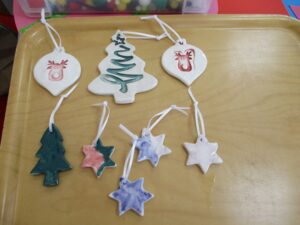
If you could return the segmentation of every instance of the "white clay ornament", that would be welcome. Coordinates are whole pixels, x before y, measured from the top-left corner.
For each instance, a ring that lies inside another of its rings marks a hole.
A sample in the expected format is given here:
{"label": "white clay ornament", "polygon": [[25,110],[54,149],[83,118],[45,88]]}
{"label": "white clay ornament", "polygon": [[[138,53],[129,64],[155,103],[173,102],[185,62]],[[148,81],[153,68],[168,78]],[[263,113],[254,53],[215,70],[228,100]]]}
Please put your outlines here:
{"label": "white clay ornament", "polygon": [[154,88],[158,83],[156,78],[144,71],[145,62],[138,57],[133,52],[135,51],[135,47],[127,42],[125,35],[121,32],[117,32],[112,38],[112,42],[106,49],[108,56],[101,61],[98,67],[101,74],[89,84],[88,89],[91,92],[98,95],[113,95],[114,99],[117,104],[124,104],[133,103],[135,100],[135,94],[138,93],[148,91]]}
{"label": "white clay ornament", "polygon": [[[190,109],[187,107],[179,107],[175,105],[171,105],[171,106],[164,110],[156,114],[152,117],[148,123],[148,126],[142,130],[142,134],[137,140],[136,148],[137,148],[139,152],[137,160],[139,162],[141,162],[145,160],[149,160],[151,162],[152,166],[156,167],[158,164],[161,157],[162,156],[167,155],[171,153],[170,149],[164,145],[165,134],[161,134],[157,136],[154,136],[151,132],[154,127],[173,110],[175,110],[184,114],[185,115],[187,115],[186,111],[184,111]],[[155,121],[153,120],[156,119]]]}
{"label": "white clay ornament", "polygon": [[[45,55],[36,62],[33,73],[36,81],[43,87],[49,91],[52,95],[57,96],[63,92],[66,89],[75,83],[80,77],[81,71],[81,67],[79,61],[73,56],[65,52],[65,50],[62,45],[60,37],[58,33],[51,25],[46,22],[45,16],[44,9],[42,9],[41,14],[41,23],[43,23],[55,47],[51,53]],[[52,33],[56,34],[56,35],[59,40],[59,44],[55,39]]]}
{"label": "white clay ornament", "polygon": [[155,168],[158,164],[160,159],[160,157],[171,153],[170,149],[164,145],[165,134],[162,134],[154,137],[149,129],[145,128],[142,130],[142,135],[138,138],[136,147],[139,151],[139,154],[137,159],[138,163],[148,159]]}
{"label": "white clay ornament", "polygon": [[65,52],[63,48],[59,50],[55,50],[39,59],[34,68],[34,77],[38,83],[49,91],[52,95],[57,96],[62,93],[62,92],[73,84],[79,79],[81,71],[81,66],[77,59],[71,55]]}
{"label": "white clay ornament", "polygon": [[154,115],[150,120],[147,127],[142,129],[142,134],[138,137],[127,129],[125,129],[123,125],[121,125],[122,129],[136,142],[135,148],[136,147],[139,153],[137,158],[137,162],[140,162],[148,160],[152,165],[153,167],[157,167],[161,157],[169,154],[172,152],[169,148],[164,145],[165,134],[161,134],[155,137],[151,132],[154,127],[173,110],[183,113],[185,115],[187,115],[186,110],[190,109],[187,107],[179,107],[175,105],[171,105],[171,106],[164,110]]}
{"label": "white clay ornament", "polygon": [[161,61],[163,67],[167,73],[173,76],[182,81],[185,85],[190,86],[193,82],[195,80],[204,72],[207,66],[207,59],[203,51],[196,47],[192,45],[186,43],[185,39],[183,39],[177,42],[175,45],[169,48],[163,53]]}
{"label": "white clay ornament", "polygon": [[134,157],[135,147],[136,147],[138,136],[134,135],[124,126],[120,123],[120,128],[126,133],[132,137],[132,146],[126,158],[124,166],[123,173],[120,180],[119,188],[115,191],[109,194],[109,197],[117,201],[118,201],[119,207],[118,206],[120,216],[127,212],[127,211],[132,210],[141,216],[144,216],[144,204],[150,200],[155,196],[144,189],[144,178],[139,178],[134,181],[130,181],[128,178],[131,170]]}
{"label": "white clay ornament", "polygon": [[194,104],[194,109],[196,126],[198,138],[196,143],[185,143],[183,144],[188,153],[188,155],[187,166],[196,165],[198,165],[204,174],[206,174],[211,164],[222,164],[223,162],[222,158],[217,154],[218,146],[219,148],[218,143],[212,143],[207,140],[205,132],[204,120],[197,101],[194,96],[190,88],[189,87],[188,92]]}
{"label": "white clay ornament", "polygon": [[[208,61],[203,51],[197,47],[189,44],[187,44],[186,40],[179,35],[174,29],[155,15],[153,16],[145,16],[140,18],[143,20],[154,19],[160,25],[163,30],[165,34],[174,44],[164,52],[162,56],[161,61],[162,66],[167,73],[183,82],[185,85],[190,86],[198,77],[202,75],[205,70],[207,66]],[[170,30],[176,37],[176,39],[173,38],[169,32]]]}
{"label": "white clay ornament", "polygon": [[196,143],[184,143],[184,146],[188,153],[189,154],[187,162],[187,166],[196,165],[200,167],[204,174],[207,173],[208,170],[211,164],[219,164],[224,163],[222,159],[217,153],[218,148],[218,144],[216,143],[211,143],[207,141],[209,140],[202,138],[198,138]]}

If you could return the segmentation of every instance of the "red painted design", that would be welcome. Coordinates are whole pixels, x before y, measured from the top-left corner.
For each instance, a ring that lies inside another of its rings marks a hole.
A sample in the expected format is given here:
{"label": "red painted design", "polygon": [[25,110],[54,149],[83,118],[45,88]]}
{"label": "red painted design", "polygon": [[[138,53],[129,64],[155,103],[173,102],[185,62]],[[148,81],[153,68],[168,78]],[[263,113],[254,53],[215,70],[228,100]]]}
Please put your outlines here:
{"label": "red painted design", "polygon": [[47,69],[49,70],[48,76],[49,80],[54,81],[59,81],[63,79],[63,69],[65,69],[67,64],[68,60],[61,60],[61,62],[59,63],[57,63],[53,60],[49,60]]}
{"label": "red painted design", "polygon": [[177,65],[179,70],[183,72],[190,72],[193,68],[193,63],[194,65],[193,59],[194,61],[195,50],[193,49],[188,49],[183,52],[184,51],[176,51],[175,54],[175,60],[178,61],[178,65]]}

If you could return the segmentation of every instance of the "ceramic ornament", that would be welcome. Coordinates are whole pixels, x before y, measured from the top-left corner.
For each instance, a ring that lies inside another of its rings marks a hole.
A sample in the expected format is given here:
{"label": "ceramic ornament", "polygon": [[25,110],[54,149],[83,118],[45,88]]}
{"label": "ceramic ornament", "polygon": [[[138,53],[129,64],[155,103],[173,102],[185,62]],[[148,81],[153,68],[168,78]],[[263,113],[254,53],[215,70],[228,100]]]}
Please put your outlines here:
{"label": "ceramic ornament", "polygon": [[81,71],[81,66],[77,59],[71,55],[65,52],[64,49],[58,50],[55,49],[54,51],[46,55],[39,59],[34,68],[34,77],[37,82],[42,86],[48,90],[52,95],[57,96],[62,93],[62,92],[73,84],[79,79]]}
{"label": "ceramic ornament", "polygon": [[[109,194],[109,196],[118,202],[119,215],[122,215],[128,211],[131,210],[135,211],[138,215],[143,216],[144,214],[144,204],[154,197],[154,195],[148,191],[144,190],[144,178],[140,178],[132,182],[128,179],[132,165],[134,156],[135,149],[137,142],[137,136],[134,136],[133,143],[130,151],[126,159],[124,166],[123,174],[120,179],[119,188],[115,191]],[[125,132],[131,134],[123,125],[120,125],[120,128]]]}
{"label": "ceramic ornament", "polygon": [[119,202],[119,215],[123,215],[125,213],[129,210],[133,210],[141,216],[145,215],[144,214],[144,203],[148,201],[155,196],[152,193],[145,191],[143,186],[144,184],[144,178],[140,178],[132,182],[124,178],[120,178],[120,182],[119,187],[116,191],[112,192],[109,196]]}
{"label": "ceramic ornament", "polygon": [[[52,95],[57,96],[63,92],[66,89],[75,83],[79,79],[81,72],[81,67],[79,61],[73,56],[65,52],[65,50],[62,46],[60,37],[57,31],[49,24],[47,22],[45,18],[44,12],[42,9],[41,17],[41,21],[45,26],[48,33],[55,47],[55,49],[50,53],[45,55],[36,62],[33,73],[36,81],[42,86],[49,91]],[[57,43],[52,33],[53,32],[56,34],[59,40],[59,43]]]}
{"label": "ceramic ornament", "polygon": [[40,141],[42,145],[36,154],[39,160],[31,172],[32,176],[33,175],[45,174],[43,185],[47,187],[55,186],[59,184],[59,175],[58,177],[59,172],[70,170],[71,166],[64,156],[65,152],[65,149],[63,145],[63,138],[58,128],[54,125],[52,125],[52,131],[48,128],[43,135],[41,141]]}
{"label": "ceramic ornament", "polygon": [[208,173],[207,172],[211,164],[219,164],[223,163],[223,161],[220,156],[218,156],[217,152],[218,148],[218,144],[216,143],[211,143],[207,141],[207,139],[202,138],[198,138],[196,143],[184,143],[184,147],[185,147],[189,155],[188,157],[187,164],[188,166],[193,165],[198,165],[204,173]]}
{"label": "ceramic ornament", "polygon": [[161,61],[162,65],[166,72],[180,80],[186,85],[189,86],[204,72],[207,66],[207,59],[204,53],[198,48],[192,45],[186,44],[186,41],[183,39],[179,41],[173,46],[169,48],[163,53]]}
{"label": "ceramic ornament", "polygon": [[49,187],[55,186],[59,184],[59,173],[72,169],[69,163],[66,159],[64,155],[65,153],[65,149],[63,145],[63,137],[57,126],[55,125],[54,120],[54,116],[56,112],[62,103],[64,99],[68,97],[75,89],[77,86],[76,84],[67,94],[63,95],[52,112],[50,118],[49,123],[49,127],[47,128],[40,141],[42,145],[36,154],[39,160],[30,173],[33,175],[38,175],[43,174],[45,175],[44,180],[44,186]]}
{"label": "ceramic ornament", "polygon": [[[207,139],[205,135],[205,131],[204,122],[202,115],[197,102],[191,91],[191,88],[189,88],[189,93],[194,103],[195,114],[196,126],[198,135],[197,142],[195,143],[184,143],[184,146],[187,151],[189,156],[188,157],[187,164],[188,166],[193,165],[198,165],[201,169],[204,174],[208,172],[210,165],[215,164],[219,164],[224,163],[222,159],[217,153],[218,148],[218,144],[216,143],[210,143]],[[199,126],[199,125],[199,121],[201,124],[201,130]]]}
{"label": "ceramic ornament", "polygon": [[171,150],[165,146],[163,144],[165,138],[165,134],[162,134],[157,136],[153,136],[150,131],[146,128],[144,128],[142,132],[142,136],[138,138],[136,146],[139,152],[137,160],[139,162],[146,160],[149,160],[153,166],[157,166],[159,162],[160,157],[171,153]]}
{"label": "ceramic ornament", "polygon": [[135,94],[138,93],[148,91],[154,88],[157,84],[157,79],[144,71],[145,62],[138,57],[133,52],[135,51],[135,47],[127,42],[125,37],[122,32],[117,32],[112,38],[112,42],[106,49],[108,56],[100,62],[98,67],[101,74],[88,85],[88,90],[97,95],[113,95],[114,99],[117,104],[124,104],[133,103],[135,100]]}
{"label": "ceramic ornament", "polygon": [[[171,153],[170,149],[164,145],[165,134],[163,134],[156,136],[152,135],[151,131],[167,114],[173,110],[176,110],[186,115],[187,115],[185,111],[184,110],[190,109],[187,107],[179,107],[175,105],[173,105],[159,113],[155,114],[150,120],[147,127],[142,130],[142,134],[137,140],[136,148],[137,148],[139,153],[138,156],[137,161],[140,162],[147,160],[149,160],[154,167],[158,165],[160,158],[160,157]],[[129,136],[134,137],[134,133]],[[153,123],[151,122],[156,118],[157,118]]]}
{"label": "ceramic ornament", "polygon": [[93,105],[96,106],[103,106],[103,110],[101,118],[98,129],[98,132],[92,144],[90,145],[84,145],[83,148],[83,152],[85,156],[85,157],[82,163],[82,167],[87,168],[92,168],[98,178],[99,177],[101,176],[105,168],[110,167],[116,167],[116,163],[111,159],[111,155],[113,154],[114,150],[114,146],[104,146],[100,138],[107,124],[110,112],[108,105],[108,104],[105,100],[105,102],[99,104]]}
{"label": "ceramic ornament", "polygon": [[[183,82],[185,85],[190,86],[205,70],[207,66],[207,59],[203,51],[197,47],[189,44],[171,27],[163,21],[156,16],[146,16],[141,19],[155,19],[159,24],[162,28],[168,37],[174,44],[174,45],[167,49],[163,54],[161,60],[162,67],[164,68],[167,73]],[[175,40],[168,31],[169,30],[178,38]]]}

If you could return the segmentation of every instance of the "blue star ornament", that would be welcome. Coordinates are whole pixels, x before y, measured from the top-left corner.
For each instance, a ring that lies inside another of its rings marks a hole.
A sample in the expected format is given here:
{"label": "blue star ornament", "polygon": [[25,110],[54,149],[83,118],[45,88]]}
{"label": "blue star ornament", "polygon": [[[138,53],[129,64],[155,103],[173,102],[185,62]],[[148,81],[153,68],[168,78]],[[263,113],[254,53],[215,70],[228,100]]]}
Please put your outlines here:
{"label": "blue star ornament", "polygon": [[171,153],[171,150],[165,146],[163,144],[165,138],[165,134],[162,134],[158,136],[153,136],[149,130],[145,128],[144,130],[143,128],[142,136],[138,138],[136,146],[139,151],[139,153],[137,161],[140,162],[145,160],[149,160],[152,164],[152,165],[156,167],[158,165],[160,157]]}
{"label": "blue star ornament", "polygon": [[140,178],[132,182],[126,179],[122,178],[120,180],[120,185],[119,189],[111,193],[110,194],[109,196],[119,202],[119,213],[120,217],[122,215],[126,212],[131,209],[133,210],[141,216],[145,215],[144,214],[144,203],[148,201],[154,197],[152,193],[145,191],[143,187],[144,179],[145,178]]}

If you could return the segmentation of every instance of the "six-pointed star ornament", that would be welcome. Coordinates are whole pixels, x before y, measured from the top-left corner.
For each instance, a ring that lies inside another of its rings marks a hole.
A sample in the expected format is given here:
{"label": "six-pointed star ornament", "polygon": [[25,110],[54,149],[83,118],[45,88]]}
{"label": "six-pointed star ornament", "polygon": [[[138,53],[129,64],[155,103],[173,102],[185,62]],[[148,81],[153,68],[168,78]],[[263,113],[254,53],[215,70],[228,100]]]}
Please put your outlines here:
{"label": "six-pointed star ornament", "polygon": [[133,210],[141,216],[145,215],[144,214],[144,203],[148,201],[155,196],[152,193],[145,191],[143,187],[144,179],[140,178],[132,182],[126,179],[122,178],[120,178],[120,185],[119,189],[111,193],[109,196],[119,202],[119,215],[121,215],[131,209]]}
{"label": "six-pointed star ornament", "polygon": [[82,167],[86,167],[84,168],[90,167],[93,169],[97,177],[100,177],[106,167],[116,167],[116,163],[110,158],[114,150],[114,146],[103,146],[101,141],[99,138],[95,146],[91,145],[87,145],[83,146],[83,152],[85,155],[85,157],[82,163]]}
{"label": "six-pointed star ornament", "polygon": [[204,174],[207,172],[211,164],[219,164],[223,163],[223,161],[221,157],[217,154],[218,144],[216,143],[212,143],[208,142],[206,138],[198,138],[196,143],[184,143],[184,147],[185,147],[189,155],[188,157],[187,164],[188,166],[197,164],[200,167]]}
{"label": "six-pointed star ornament", "polygon": [[165,138],[165,134],[162,134],[158,136],[153,136],[149,130],[150,129],[144,128],[142,132],[142,136],[138,138],[136,147],[139,151],[138,159],[137,160],[138,162],[146,160],[149,160],[152,164],[153,166],[157,166],[159,162],[160,157],[164,155],[172,153],[171,152],[171,150],[165,146],[163,144]]}

